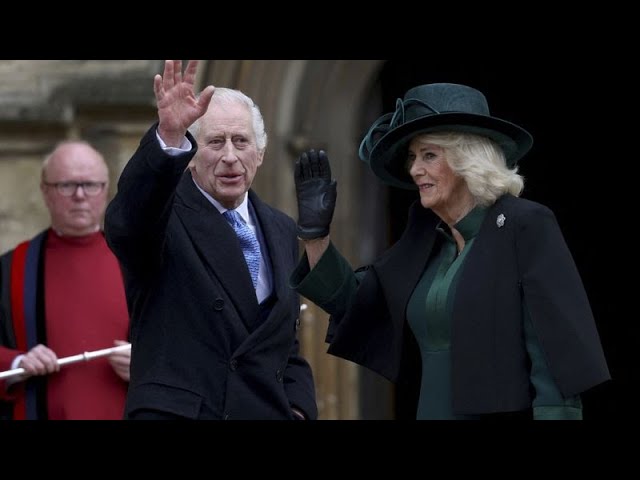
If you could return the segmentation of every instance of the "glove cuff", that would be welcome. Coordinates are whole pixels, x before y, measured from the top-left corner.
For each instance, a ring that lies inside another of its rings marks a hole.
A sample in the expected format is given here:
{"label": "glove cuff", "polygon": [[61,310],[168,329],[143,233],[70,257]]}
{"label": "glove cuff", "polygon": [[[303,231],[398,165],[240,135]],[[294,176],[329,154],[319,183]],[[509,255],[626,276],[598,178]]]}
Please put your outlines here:
{"label": "glove cuff", "polygon": [[329,231],[330,231],[329,227],[323,228],[305,228],[298,225],[297,228],[297,235],[299,239],[304,240],[310,240],[314,239],[323,238],[329,235]]}

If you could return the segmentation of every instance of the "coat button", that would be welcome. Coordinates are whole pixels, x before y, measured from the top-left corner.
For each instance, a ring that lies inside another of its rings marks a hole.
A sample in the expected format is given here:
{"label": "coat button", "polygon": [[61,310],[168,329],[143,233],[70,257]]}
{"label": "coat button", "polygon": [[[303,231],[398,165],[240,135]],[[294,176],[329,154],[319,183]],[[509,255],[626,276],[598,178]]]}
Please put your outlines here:
{"label": "coat button", "polygon": [[297,318],[295,322],[295,329],[296,331],[299,330],[300,326],[300,318]]}
{"label": "coat button", "polygon": [[236,371],[237,369],[238,363],[236,359],[232,359],[230,362],[229,367],[231,371]]}
{"label": "coat button", "polygon": [[282,382],[283,380],[283,373],[281,369],[278,369],[276,372],[276,378],[278,382]]}
{"label": "coat button", "polygon": [[220,298],[218,298],[214,300],[213,306],[216,311],[220,311],[223,309],[224,305],[224,300]]}

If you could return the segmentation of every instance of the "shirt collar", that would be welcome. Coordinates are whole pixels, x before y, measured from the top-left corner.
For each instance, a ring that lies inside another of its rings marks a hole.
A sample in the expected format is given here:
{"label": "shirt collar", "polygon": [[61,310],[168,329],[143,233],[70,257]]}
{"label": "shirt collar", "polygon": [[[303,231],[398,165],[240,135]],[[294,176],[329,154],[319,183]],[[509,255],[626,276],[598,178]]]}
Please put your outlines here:
{"label": "shirt collar", "polygon": [[[235,210],[241,217],[245,224],[251,225],[250,217],[248,207],[248,196],[245,192],[244,197],[242,202]],[[228,209],[223,206],[215,199],[208,193],[201,188],[192,178],[194,184],[210,203],[215,206],[218,211],[222,214],[228,210]]]}
{"label": "shirt collar", "polygon": [[[477,205],[468,213],[454,225],[454,228],[461,234],[465,241],[469,241],[477,235],[480,229],[488,209],[484,207]],[[451,241],[455,241],[451,235],[449,227],[444,222],[440,221],[436,227],[437,232],[438,231]]]}
{"label": "shirt collar", "polygon": [[455,227],[467,242],[468,241],[477,235],[480,229],[485,216],[487,212],[487,207],[476,206],[464,217],[455,224]]}

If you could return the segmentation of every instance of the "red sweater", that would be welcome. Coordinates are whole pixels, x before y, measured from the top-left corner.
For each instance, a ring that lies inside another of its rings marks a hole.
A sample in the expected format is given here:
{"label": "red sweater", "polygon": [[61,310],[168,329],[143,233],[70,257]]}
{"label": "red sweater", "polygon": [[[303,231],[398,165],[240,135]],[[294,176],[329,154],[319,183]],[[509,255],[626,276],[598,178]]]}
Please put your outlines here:
{"label": "red sweater", "polygon": [[[45,310],[47,346],[55,352],[59,358],[114,346],[114,340],[127,340],[129,320],[121,272],[117,260],[108,247],[101,231],[85,237],[61,237],[50,229],[46,246],[45,259]],[[118,377],[105,356],[91,361],[67,365],[49,378],[47,397],[49,419],[122,419],[127,383]]]}
{"label": "red sweater", "polygon": [[[62,237],[49,229],[44,254],[44,302],[46,330],[46,345],[56,353],[59,358],[114,346],[114,340],[127,340],[129,320],[121,272],[117,260],[109,249],[101,232],[83,237]],[[109,363],[106,356],[88,361],[70,364],[62,367],[60,371],[47,377],[47,404],[48,418],[53,420],[74,419],[122,419],[123,414],[127,383],[118,377]],[[23,383],[13,386],[10,396],[24,394]]]}

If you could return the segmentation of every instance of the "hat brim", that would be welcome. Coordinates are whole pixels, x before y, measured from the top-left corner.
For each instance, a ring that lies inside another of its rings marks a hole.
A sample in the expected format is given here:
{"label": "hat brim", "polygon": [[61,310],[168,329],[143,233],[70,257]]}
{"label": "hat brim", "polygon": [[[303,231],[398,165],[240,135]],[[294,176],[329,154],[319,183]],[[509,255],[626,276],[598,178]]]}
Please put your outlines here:
{"label": "hat brim", "polygon": [[494,117],[464,113],[445,113],[421,117],[407,122],[385,134],[374,146],[369,157],[370,168],[382,181],[390,185],[406,189],[413,189],[417,188],[406,169],[407,148],[410,140],[417,135],[434,132],[451,131],[474,134],[487,137],[493,140],[503,149],[508,166],[513,167],[530,149],[533,143],[533,138],[526,130],[510,122]]}

